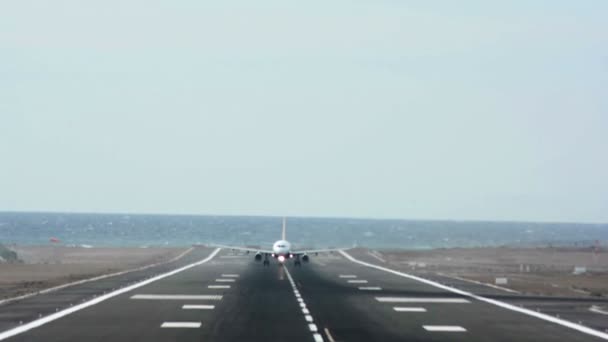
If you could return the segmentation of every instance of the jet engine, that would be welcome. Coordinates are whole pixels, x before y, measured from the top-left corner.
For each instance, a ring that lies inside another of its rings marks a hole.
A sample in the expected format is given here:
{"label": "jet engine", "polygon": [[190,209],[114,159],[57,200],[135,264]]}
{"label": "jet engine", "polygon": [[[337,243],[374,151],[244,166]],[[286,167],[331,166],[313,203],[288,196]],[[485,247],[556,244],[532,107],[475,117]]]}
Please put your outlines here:
{"label": "jet engine", "polygon": [[262,259],[262,253],[258,252],[255,255],[255,261],[261,261]]}
{"label": "jet engine", "polygon": [[302,260],[305,262],[309,262],[309,256],[307,254],[303,254],[302,256]]}

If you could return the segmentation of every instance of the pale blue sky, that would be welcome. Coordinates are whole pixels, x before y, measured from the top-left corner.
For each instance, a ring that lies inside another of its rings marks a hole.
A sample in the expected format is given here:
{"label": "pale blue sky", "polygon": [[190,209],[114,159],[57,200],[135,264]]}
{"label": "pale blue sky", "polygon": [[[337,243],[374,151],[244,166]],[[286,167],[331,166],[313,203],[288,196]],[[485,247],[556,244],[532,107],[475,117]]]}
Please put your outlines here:
{"label": "pale blue sky", "polygon": [[608,222],[608,1],[507,1],[501,4],[485,1],[131,1],[17,1],[0,3],[0,210],[237,214]]}

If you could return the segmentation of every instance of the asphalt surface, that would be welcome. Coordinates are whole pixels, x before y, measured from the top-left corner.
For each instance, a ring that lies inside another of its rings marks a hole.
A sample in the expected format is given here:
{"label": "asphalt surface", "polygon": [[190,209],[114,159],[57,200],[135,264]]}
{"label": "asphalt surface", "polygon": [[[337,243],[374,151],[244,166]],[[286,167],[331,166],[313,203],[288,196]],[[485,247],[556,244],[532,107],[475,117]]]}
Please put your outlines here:
{"label": "asphalt surface", "polygon": [[[272,262],[270,267],[264,267],[249,255],[223,250],[206,262],[157,280],[152,277],[208,257],[213,249],[200,248],[173,264],[82,285],[0,306],[0,340],[3,332],[26,327],[29,322],[90,300],[107,292],[148,279],[149,283],[69,314],[6,339],[6,341],[300,341],[579,341],[600,341],[605,340],[561,325],[500,307],[385,271],[364,266],[349,260],[339,253],[311,256],[311,262],[299,267],[289,264],[283,268]],[[536,310],[557,310],[564,318],[574,322],[584,320],[586,325],[602,331],[608,327],[608,317],[587,310],[591,302],[565,298],[554,300],[516,295],[479,285],[436,276],[433,280],[490,298]],[[359,260],[391,268],[362,250],[348,252]],[[393,303],[390,298],[415,302]]]}

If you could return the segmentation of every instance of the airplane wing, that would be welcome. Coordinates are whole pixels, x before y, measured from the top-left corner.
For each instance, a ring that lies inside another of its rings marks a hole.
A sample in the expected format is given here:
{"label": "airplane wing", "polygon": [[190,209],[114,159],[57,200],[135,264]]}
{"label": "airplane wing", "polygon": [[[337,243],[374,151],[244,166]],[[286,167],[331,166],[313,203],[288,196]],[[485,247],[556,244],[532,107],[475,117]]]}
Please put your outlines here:
{"label": "airplane wing", "polygon": [[227,249],[237,250],[258,253],[256,252],[264,253],[268,253],[270,254],[274,252],[270,250],[261,249],[258,249],[246,247],[234,246],[221,245],[215,244],[210,245],[213,247]]}
{"label": "airplane wing", "polygon": [[330,252],[338,252],[336,251],[351,249],[351,247],[346,247],[348,248],[334,248],[320,249],[302,250],[296,251],[292,251],[292,254],[298,255],[307,254],[317,253]]}

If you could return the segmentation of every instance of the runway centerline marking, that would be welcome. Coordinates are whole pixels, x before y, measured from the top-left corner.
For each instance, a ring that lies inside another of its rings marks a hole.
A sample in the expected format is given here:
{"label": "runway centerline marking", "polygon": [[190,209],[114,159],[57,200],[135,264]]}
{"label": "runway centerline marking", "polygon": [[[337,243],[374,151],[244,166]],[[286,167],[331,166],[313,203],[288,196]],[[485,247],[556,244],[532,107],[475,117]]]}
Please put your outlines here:
{"label": "runway centerline marking", "polygon": [[381,291],[382,289],[381,287],[373,286],[369,286],[367,287],[361,287],[357,288],[360,290],[367,291]]}
{"label": "runway centerline marking", "polygon": [[409,274],[366,262],[356,259],[343,250],[337,251],[350,261],[367,267],[372,268],[413,280],[438,288],[454,293],[474,299],[512,311],[517,312],[553,323],[593,336],[608,340],[608,334],[591,328],[562,319],[528,309],[523,308],[497,300],[481,296],[455,288],[438,283],[433,281]]}
{"label": "runway centerline marking", "polygon": [[157,281],[174,275],[189,269],[203,264],[211,260],[220,252],[221,248],[216,248],[209,256],[202,260],[176,269],[160,275],[139,282],[95,298],[91,300],[57,312],[45,317],[33,321],[12,329],[10,329],[0,333],[0,341],[25,332],[61,318],[73,313],[100,303],[106,300],[131,291]]}
{"label": "runway centerline marking", "polygon": [[339,278],[348,279],[353,278],[357,278],[357,276],[355,275],[339,275]]}
{"label": "runway centerline marking", "polygon": [[219,278],[214,280],[217,282],[235,282],[235,279],[228,278],[224,279],[226,278]]}
{"label": "runway centerline marking", "polygon": [[136,300],[221,300],[223,296],[219,295],[187,295],[183,294],[173,295],[151,294],[136,294],[129,298]]}
{"label": "runway centerline marking", "polygon": [[393,309],[398,312],[426,312],[427,310],[425,308],[421,307],[394,307]]}
{"label": "runway centerline marking", "polygon": [[442,303],[446,304],[463,303],[470,303],[470,301],[466,299],[462,298],[433,298],[411,297],[376,297],[376,300],[380,302],[393,303]]}
{"label": "runway centerline marking", "polygon": [[304,301],[301,297],[296,285],[287,267],[285,267],[285,272],[287,275],[297,300],[298,301],[305,319],[308,324],[309,328],[313,333],[312,335],[315,342],[324,342],[322,335],[318,331],[317,325],[313,324],[314,320],[309,310],[308,310]]}
{"label": "runway centerline marking", "polygon": [[349,280],[346,282],[351,283],[368,283],[368,281],[366,280]]}
{"label": "runway centerline marking", "polygon": [[468,331],[464,328],[459,326],[442,326],[428,325],[424,325],[423,328],[428,331],[433,332],[464,332]]}
{"label": "runway centerline marking", "polygon": [[237,274],[222,274],[221,277],[226,278],[237,278],[240,276]]}
{"label": "runway centerline marking", "polygon": [[213,305],[184,305],[183,304],[182,309],[187,310],[211,310],[215,308],[215,306]]}
{"label": "runway centerline marking", "polygon": [[161,326],[161,328],[200,328],[202,324],[199,322],[164,322]]}
{"label": "runway centerline marking", "polygon": [[209,285],[208,288],[211,289],[228,289],[232,287],[229,285]]}

